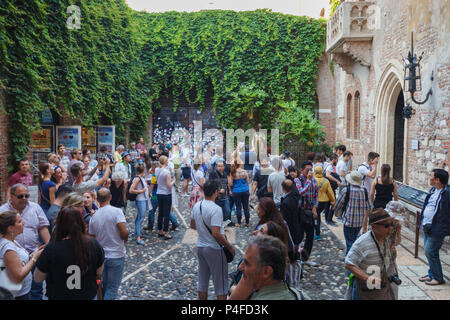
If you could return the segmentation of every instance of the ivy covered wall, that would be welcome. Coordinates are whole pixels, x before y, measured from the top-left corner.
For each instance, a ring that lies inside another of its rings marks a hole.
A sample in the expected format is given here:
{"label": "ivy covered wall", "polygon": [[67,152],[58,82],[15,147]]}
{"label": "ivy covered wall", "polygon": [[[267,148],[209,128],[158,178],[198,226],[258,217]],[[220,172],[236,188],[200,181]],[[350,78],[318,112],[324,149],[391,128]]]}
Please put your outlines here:
{"label": "ivy covered wall", "polygon": [[[323,54],[326,30],[324,21],[261,10],[244,12],[220,11],[149,13],[135,12],[126,5],[125,0],[66,1],[62,0],[0,0],[0,87],[6,94],[6,111],[10,122],[11,164],[28,152],[32,131],[39,125],[38,112],[47,106],[59,113],[63,111],[87,125],[96,123],[116,125],[119,143],[128,128],[133,138],[146,128],[150,113],[158,108],[163,97],[172,96],[175,108],[181,96],[204,107],[207,91],[213,92],[213,108],[222,127],[231,128],[255,127],[260,121],[265,129],[277,126],[282,130],[299,122],[298,118],[304,117],[310,125],[306,129],[299,128],[293,133],[305,139],[314,136],[318,142],[321,135],[320,126],[299,110],[312,110],[316,104],[315,93],[319,57]],[[75,4],[81,8],[81,29],[67,29],[67,6]],[[291,113],[296,120],[287,119],[284,110]]]}

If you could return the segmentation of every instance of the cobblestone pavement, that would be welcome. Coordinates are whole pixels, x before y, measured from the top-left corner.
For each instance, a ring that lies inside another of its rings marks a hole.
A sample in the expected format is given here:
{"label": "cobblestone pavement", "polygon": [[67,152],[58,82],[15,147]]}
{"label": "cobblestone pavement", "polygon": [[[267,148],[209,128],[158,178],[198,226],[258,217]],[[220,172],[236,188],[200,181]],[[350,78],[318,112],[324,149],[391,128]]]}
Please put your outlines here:
{"label": "cobblestone pavement", "polygon": [[[187,198],[179,197],[179,210],[175,212],[179,225],[176,231],[169,231],[174,239],[164,240],[157,237],[157,231],[143,231],[145,246],[135,244],[134,222],[135,208],[129,207],[126,214],[130,235],[127,244],[127,258],[122,283],[118,295],[119,300],[197,300],[197,271],[198,267],[195,242],[195,231],[188,229],[190,221],[190,211],[187,206]],[[304,277],[301,282],[301,287],[306,296],[314,300],[330,300],[343,299],[346,286],[345,273],[343,263],[343,246],[326,226],[322,223],[322,241],[314,241],[314,245],[311,260],[320,264],[316,267],[304,266]],[[251,211],[250,228],[225,228],[229,239],[237,249],[235,260],[229,266],[229,273],[236,270],[238,262],[242,259],[246,243],[258,220],[256,212]],[[215,299],[212,283],[210,280],[209,299]],[[144,219],[143,226],[147,224],[147,218]],[[231,218],[235,223],[235,216]]]}

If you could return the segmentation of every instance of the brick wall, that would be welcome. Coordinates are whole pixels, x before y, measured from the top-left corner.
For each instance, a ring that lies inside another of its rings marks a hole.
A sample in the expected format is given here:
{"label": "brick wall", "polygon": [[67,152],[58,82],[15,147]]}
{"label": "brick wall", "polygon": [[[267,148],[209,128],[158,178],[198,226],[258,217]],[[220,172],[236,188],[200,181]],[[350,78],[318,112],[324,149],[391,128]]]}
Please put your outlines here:
{"label": "brick wall", "polygon": [[[450,158],[450,51],[444,25],[448,23],[449,13],[441,8],[445,6],[445,1],[422,1],[416,0],[400,1],[378,0],[377,4],[382,10],[380,29],[375,31],[371,49],[372,63],[369,69],[356,62],[349,68],[343,69],[336,64],[334,76],[327,75],[325,71],[330,68],[322,62],[318,82],[319,108],[325,108],[329,105],[337,106],[331,117],[319,120],[327,127],[326,131],[332,144],[343,143],[354,155],[353,163],[356,165],[363,162],[370,151],[376,151],[376,129],[377,121],[383,121],[376,118],[377,112],[375,103],[381,76],[392,61],[397,61],[399,65],[403,65],[402,58],[406,56],[410,48],[411,31],[414,31],[414,49],[418,56],[423,52],[422,67],[422,90],[415,98],[423,101],[429,88],[433,88],[433,97],[424,105],[419,105],[412,102],[409,93],[405,93],[406,102],[409,102],[416,112],[406,123],[405,148],[406,184],[425,190],[429,189],[428,178],[433,168],[449,169]],[[357,90],[361,93],[360,106],[360,139],[354,139],[354,133],[349,140],[346,134],[347,128],[346,107],[348,94],[354,95]],[[419,140],[419,150],[412,150],[412,140]],[[398,81],[403,85],[403,70],[399,69]],[[334,103],[325,97],[331,93]],[[429,80],[432,72],[434,73],[434,81]],[[393,118],[388,120],[394,125]],[[353,50],[359,50],[356,45]]]}

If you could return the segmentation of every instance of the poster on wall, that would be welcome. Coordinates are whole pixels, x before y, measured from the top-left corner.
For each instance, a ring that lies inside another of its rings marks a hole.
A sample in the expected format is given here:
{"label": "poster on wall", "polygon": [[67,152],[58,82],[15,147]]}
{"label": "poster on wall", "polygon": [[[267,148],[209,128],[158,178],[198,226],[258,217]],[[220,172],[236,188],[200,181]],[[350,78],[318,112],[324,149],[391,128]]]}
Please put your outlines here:
{"label": "poster on wall", "polygon": [[87,149],[91,151],[91,154],[95,156],[97,152],[96,135],[96,128],[94,127],[82,127],[82,148],[83,150]]}
{"label": "poster on wall", "polygon": [[111,154],[114,152],[115,148],[115,126],[98,126],[97,129],[97,135],[98,149],[99,151],[102,146],[106,146],[107,150],[107,153]]}
{"label": "poster on wall", "polygon": [[37,130],[33,132],[32,137],[32,150],[36,152],[46,152],[48,153],[52,151],[53,147],[53,127],[43,127],[39,130]]}
{"label": "poster on wall", "polygon": [[77,148],[81,148],[81,126],[56,126],[56,145],[62,144],[65,145],[66,149],[68,150],[72,150]]}

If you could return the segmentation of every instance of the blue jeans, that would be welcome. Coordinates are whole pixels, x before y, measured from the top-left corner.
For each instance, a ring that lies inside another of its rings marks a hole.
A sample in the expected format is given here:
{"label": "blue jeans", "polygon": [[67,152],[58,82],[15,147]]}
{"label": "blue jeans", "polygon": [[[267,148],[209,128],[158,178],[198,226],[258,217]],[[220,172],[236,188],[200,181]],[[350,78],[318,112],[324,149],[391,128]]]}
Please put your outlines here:
{"label": "blue jeans", "polygon": [[104,258],[104,267],[102,277],[102,289],[104,297],[103,300],[116,300],[117,292],[121,284],[124,267],[125,261],[125,257],[121,258]]}
{"label": "blue jeans", "polygon": [[147,208],[147,201],[145,200],[141,200],[143,201],[136,201],[136,204],[138,212],[136,217],[135,224],[135,231],[136,237],[140,237],[141,235],[141,226],[144,219]]}
{"label": "blue jeans", "polygon": [[179,225],[178,221],[177,220],[175,215],[171,209],[169,216],[169,219],[172,224],[174,227],[178,227]]}
{"label": "blue jeans", "polygon": [[242,213],[242,208],[243,206],[245,218],[246,224],[249,224],[250,215],[249,212],[249,192],[247,191],[243,192],[233,193],[233,198],[236,205],[236,209],[237,223],[241,225]]}
{"label": "blue jeans", "polygon": [[434,236],[428,235],[424,232],[424,249],[429,265],[428,275],[431,279],[435,279],[439,282],[444,282],[442,268],[439,255],[439,251],[443,243],[444,237]]}
{"label": "blue jeans", "polygon": [[148,225],[147,223],[148,229],[152,230],[154,225],[154,219],[156,211],[158,207],[158,200],[152,198],[151,201],[152,208],[148,213]]}
{"label": "blue jeans", "polygon": [[231,220],[231,213],[230,204],[228,198],[224,199],[226,200],[216,200],[215,203],[222,208],[223,217],[223,221],[230,220]]}
{"label": "blue jeans", "polygon": [[31,289],[29,293],[29,296],[30,300],[43,300],[43,282],[37,283],[34,280],[34,271],[36,267],[35,265],[34,265],[31,271],[33,275],[33,279]]}
{"label": "blue jeans", "polygon": [[346,245],[346,255],[347,255],[351,248],[351,247],[358,237],[358,235],[361,229],[361,227],[348,227],[344,225],[344,230],[343,228]]}

